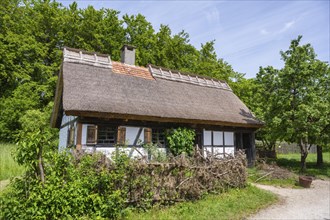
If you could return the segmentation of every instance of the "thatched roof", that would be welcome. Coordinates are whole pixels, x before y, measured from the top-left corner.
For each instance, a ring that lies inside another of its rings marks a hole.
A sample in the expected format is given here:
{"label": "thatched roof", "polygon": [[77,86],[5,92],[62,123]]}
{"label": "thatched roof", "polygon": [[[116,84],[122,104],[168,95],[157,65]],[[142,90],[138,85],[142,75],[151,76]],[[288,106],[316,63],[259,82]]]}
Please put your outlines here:
{"label": "thatched roof", "polygon": [[[158,68],[149,65],[149,68],[137,67],[116,62],[109,60],[109,65],[104,64],[105,66],[92,64],[87,62],[83,62],[83,58],[76,62],[65,58],[65,55],[58,83],[54,109],[52,117],[52,126],[56,127],[60,119],[61,112],[63,111],[68,115],[75,115],[106,118],[115,118],[173,122],[178,122],[200,124],[212,124],[233,126],[240,127],[259,127],[263,124],[254,117],[244,103],[233,93],[228,85],[223,81],[219,81],[194,77],[193,81],[176,79],[174,75],[163,77],[156,73]],[[190,79],[185,76],[178,76],[185,79]],[[172,74],[171,70],[166,72]],[[99,60],[96,56],[94,60]]]}

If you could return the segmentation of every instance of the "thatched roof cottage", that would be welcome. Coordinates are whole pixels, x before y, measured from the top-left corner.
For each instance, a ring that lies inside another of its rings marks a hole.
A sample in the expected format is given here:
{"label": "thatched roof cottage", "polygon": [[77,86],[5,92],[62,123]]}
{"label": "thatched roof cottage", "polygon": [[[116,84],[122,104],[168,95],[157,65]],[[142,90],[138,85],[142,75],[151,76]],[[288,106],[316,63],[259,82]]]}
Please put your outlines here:
{"label": "thatched roof cottage", "polygon": [[[122,58],[121,62],[112,61],[109,56],[64,47],[63,56],[63,61],[58,79],[51,125],[60,129],[60,148],[64,148],[70,145],[75,145],[77,149],[90,150],[97,150],[110,153],[114,150],[114,144],[126,142],[130,146],[136,146],[139,141],[158,143],[159,147],[166,150],[166,143],[164,132],[167,128],[186,127],[193,128],[196,132],[196,143],[204,152],[226,154],[232,154],[239,149],[245,149],[250,163],[252,163],[255,157],[254,132],[263,124],[257,120],[246,106],[233,92],[226,82],[200,76],[183,74],[179,72],[151,65],[144,67],[135,66],[135,48],[125,45],[122,49]],[[131,154],[137,154],[132,150]]]}

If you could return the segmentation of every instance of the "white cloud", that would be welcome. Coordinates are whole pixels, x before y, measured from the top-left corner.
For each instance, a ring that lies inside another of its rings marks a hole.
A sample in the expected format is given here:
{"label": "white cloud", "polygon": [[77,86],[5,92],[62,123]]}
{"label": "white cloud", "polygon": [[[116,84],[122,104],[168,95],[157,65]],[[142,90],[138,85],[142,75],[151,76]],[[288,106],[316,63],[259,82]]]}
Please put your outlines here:
{"label": "white cloud", "polygon": [[295,21],[292,21],[285,23],[283,28],[278,32],[281,33],[282,33],[286,31],[292,27],[293,27],[293,26],[295,23]]}
{"label": "white cloud", "polygon": [[270,32],[265,29],[261,29],[260,32],[261,35],[268,35]]}
{"label": "white cloud", "polygon": [[220,14],[217,8],[211,8],[210,10],[208,9],[209,10],[205,12],[206,14],[206,18],[209,23],[218,23],[220,20]]}

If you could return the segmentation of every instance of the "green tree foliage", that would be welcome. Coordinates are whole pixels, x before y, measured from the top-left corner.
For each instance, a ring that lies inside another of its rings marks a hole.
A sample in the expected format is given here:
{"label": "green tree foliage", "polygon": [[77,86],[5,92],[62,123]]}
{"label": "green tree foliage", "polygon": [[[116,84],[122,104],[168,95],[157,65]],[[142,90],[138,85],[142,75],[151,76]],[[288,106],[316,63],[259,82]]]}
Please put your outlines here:
{"label": "green tree foliage", "polygon": [[329,75],[330,73],[328,64],[317,59],[314,50],[310,44],[300,45],[301,35],[296,39],[291,41],[291,45],[287,51],[281,52],[281,56],[284,62],[284,68],[277,70],[271,67],[261,68],[257,77],[257,81],[260,86],[259,94],[260,110],[264,111],[263,118],[266,121],[267,127],[265,131],[267,138],[272,141],[279,139],[299,144],[301,152],[301,166],[302,170],[306,169],[306,165],[305,161],[308,154],[309,147],[313,144],[324,146],[329,143],[329,135],[330,131],[329,124],[330,119],[329,114],[330,109],[329,100]]}
{"label": "green tree foliage", "polygon": [[50,120],[49,109],[53,108],[51,102],[45,109],[42,113],[40,110],[29,110],[18,120],[22,126],[22,130],[18,133],[19,139],[18,146],[16,150],[15,158],[19,165],[25,166],[29,172],[33,172],[34,176],[40,177],[41,182],[45,182],[44,161],[45,154],[54,151],[57,147],[57,142],[58,138],[55,130],[50,128],[48,123]]}
{"label": "green tree foliage", "polygon": [[[130,44],[136,46],[136,64],[144,66],[150,63],[168,68],[210,76],[220,79],[231,80],[236,74],[228,64],[215,56],[214,41],[203,44],[200,51],[189,43],[189,35],[184,30],[174,35],[168,26],[164,25],[156,32],[150,22],[142,15],[125,15],[120,19],[118,11],[110,9],[96,9],[90,5],[84,9],[79,9],[76,1],[68,7],[63,7],[59,2],[48,0],[2,0],[0,6],[0,123],[0,141],[13,141],[22,127],[20,120],[28,110],[37,110],[44,112],[48,103],[53,100],[57,78],[60,68],[63,46],[109,54],[113,60],[120,60],[120,49],[123,44]],[[47,108],[49,115],[52,109]]]}
{"label": "green tree foliage", "polygon": [[176,129],[171,129],[166,135],[168,146],[172,154],[175,156],[185,153],[191,156],[194,150],[194,142],[195,134],[194,130],[186,128],[180,128],[180,127]]}

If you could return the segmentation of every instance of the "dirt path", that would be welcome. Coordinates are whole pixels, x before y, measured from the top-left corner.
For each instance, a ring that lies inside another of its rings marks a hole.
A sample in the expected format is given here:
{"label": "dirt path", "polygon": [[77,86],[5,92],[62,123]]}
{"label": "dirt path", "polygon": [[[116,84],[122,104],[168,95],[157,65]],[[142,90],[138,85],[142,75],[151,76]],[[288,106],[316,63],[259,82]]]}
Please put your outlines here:
{"label": "dirt path", "polygon": [[258,187],[262,189],[268,190],[280,196],[280,200],[278,203],[260,211],[260,212],[253,216],[249,217],[249,219],[295,219],[295,220],[306,219],[330,220],[330,181],[318,180],[313,180],[311,188],[307,189],[293,189],[270,186],[255,184]]}

